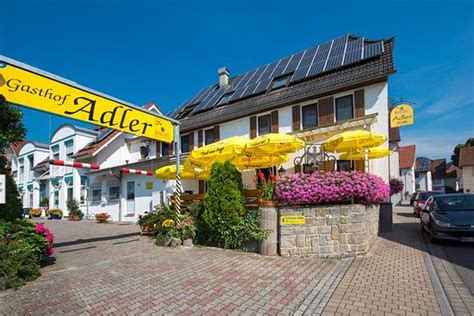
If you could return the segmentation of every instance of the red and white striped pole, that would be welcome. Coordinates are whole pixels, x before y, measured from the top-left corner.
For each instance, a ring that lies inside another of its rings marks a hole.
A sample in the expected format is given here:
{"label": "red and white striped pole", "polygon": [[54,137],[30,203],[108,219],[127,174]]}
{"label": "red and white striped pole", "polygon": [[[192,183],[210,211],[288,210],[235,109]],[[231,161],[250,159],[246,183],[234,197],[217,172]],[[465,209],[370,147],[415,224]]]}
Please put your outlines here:
{"label": "red and white striped pole", "polygon": [[49,160],[49,164],[54,165],[64,166],[68,166],[77,168],[81,168],[94,169],[98,170],[99,169],[99,165],[95,164],[83,163],[71,161],[57,160]]}
{"label": "red and white striped pole", "polygon": [[136,174],[146,175],[149,176],[153,176],[153,172],[151,171],[137,169],[121,168],[121,171],[125,173]]}

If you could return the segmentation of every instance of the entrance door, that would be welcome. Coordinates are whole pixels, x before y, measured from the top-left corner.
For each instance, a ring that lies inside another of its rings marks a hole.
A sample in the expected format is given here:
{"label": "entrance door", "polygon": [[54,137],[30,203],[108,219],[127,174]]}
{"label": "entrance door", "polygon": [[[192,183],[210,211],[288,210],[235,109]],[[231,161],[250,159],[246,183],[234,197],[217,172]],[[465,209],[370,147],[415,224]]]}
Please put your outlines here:
{"label": "entrance door", "polygon": [[134,215],[135,213],[135,182],[133,181],[128,181],[127,184],[127,195],[126,193],[127,199],[127,215]]}

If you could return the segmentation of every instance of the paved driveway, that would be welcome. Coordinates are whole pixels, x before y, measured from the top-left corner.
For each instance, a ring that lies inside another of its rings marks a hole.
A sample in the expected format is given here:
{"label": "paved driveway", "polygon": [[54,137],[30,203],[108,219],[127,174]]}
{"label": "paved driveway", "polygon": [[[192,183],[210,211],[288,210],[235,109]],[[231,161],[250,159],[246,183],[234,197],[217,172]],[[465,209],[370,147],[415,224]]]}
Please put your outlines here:
{"label": "paved driveway", "polygon": [[18,290],[0,293],[0,314],[108,314],[155,314],[235,312],[249,314],[268,312],[290,313],[314,303],[314,298],[329,299],[320,296],[330,287],[328,276],[341,270],[337,267],[342,261],[296,258],[267,257],[241,252],[199,247],[170,249],[155,246],[150,238],[139,235],[136,225],[102,224],[86,222],[46,221],[46,226],[50,228],[56,237],[55,263],[43,268],[41,277]]}

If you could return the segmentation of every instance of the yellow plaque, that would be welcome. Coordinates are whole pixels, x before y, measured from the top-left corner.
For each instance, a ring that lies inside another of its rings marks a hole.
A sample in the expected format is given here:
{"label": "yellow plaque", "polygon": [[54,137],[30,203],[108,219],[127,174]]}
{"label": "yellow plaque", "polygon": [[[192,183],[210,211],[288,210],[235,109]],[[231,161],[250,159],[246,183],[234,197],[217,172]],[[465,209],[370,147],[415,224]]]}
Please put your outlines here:
{"label": "yellow plaque", "polygon": [[0,93],[10,103],[19,105],[98,125],[109,128],[169,143],[173,141],[174,132],[172,122],[137,108],[128,105],[73,86],[74,82],[70,85],[10,64],[0,63]]}
{"label": "yellow plaque", "polygon": [[395,127],[405,126],[414,124],[414,112],[412,106],[408,104],[402,104],[395,106],[390,112],[390,127],[394,128]]}
{"label": "yellow plaque", "polygon": [[153,182],[146,182],[145,185],[145,189],[148,190],[152,190],[153,188]]}
{"label": "yellow plaque", "polygon": [[280,218],[280,225],[305,225],[305,216],[303,215],[282,215]]}

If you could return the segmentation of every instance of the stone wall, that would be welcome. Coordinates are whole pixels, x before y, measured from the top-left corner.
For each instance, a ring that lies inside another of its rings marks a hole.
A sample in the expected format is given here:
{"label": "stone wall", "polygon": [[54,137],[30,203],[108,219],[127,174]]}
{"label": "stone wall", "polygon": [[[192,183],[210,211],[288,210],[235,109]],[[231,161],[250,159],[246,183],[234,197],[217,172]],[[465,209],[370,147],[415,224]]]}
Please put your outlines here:
{"label": "stone wall", "polygon": [[[327,258],[335,258],[353,256],[360,254],[365,254],[378,234],[379,206],[368,206],[357,204],[349,204],[347,205],[339,205],[304,207],[281,207],[279,210],[279,250],[281,256],[301,255],[299,256],[312,255]],[[305,225],[285,225],[281,224],[280,218],[285,215],[305,215]]]}

